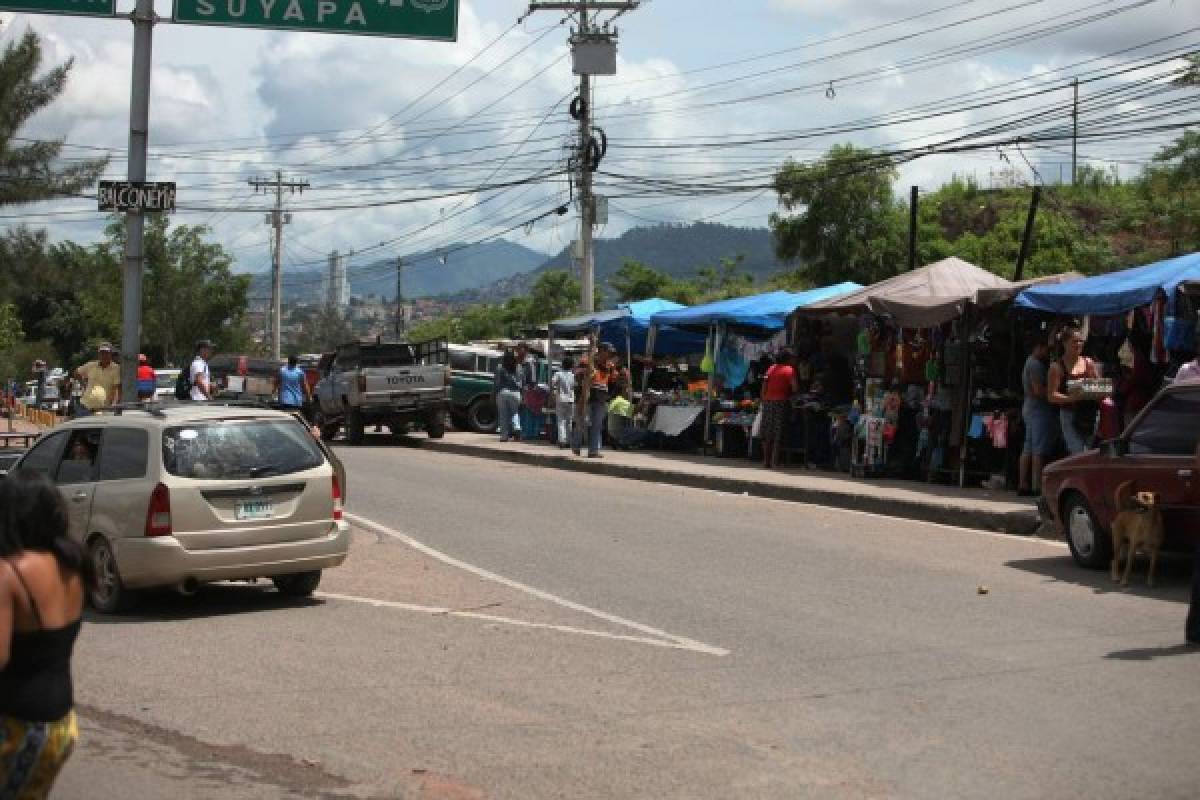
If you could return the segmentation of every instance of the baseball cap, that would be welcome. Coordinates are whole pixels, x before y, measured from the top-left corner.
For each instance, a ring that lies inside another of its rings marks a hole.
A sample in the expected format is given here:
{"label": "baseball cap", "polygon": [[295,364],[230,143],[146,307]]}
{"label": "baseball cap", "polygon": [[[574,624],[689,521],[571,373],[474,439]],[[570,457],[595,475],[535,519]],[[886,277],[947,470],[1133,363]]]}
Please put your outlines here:
{"label": "baseball cap", "polygon": [[108,342],[102,342],[98,345],[97,350],[99,352],[112,352],[113,348],[112,344]]}

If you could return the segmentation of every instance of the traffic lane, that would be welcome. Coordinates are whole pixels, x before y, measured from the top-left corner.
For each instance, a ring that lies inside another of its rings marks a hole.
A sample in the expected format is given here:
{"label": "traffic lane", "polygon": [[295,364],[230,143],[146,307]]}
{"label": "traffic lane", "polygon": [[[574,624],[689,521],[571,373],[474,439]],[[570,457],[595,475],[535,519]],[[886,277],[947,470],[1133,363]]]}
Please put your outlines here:
{"label": "traffic lane", "polygon": [[773,643],[833,657],[888,650],[922,647],[955,651],[1026,641],[1057,641],[1179,627],[1187,592],[1188,567],[1164,568],[1160,587],[1121,593],[1101,574],[1075,568],[1061,544],[762,499],[499,463],[409,449],[342,448],[352,484],[351,510],[486,568],[581,602],[635,618],[653,619],[670,630],[747,653],[761,653]]}
{"label": "traffic lane", "polygon": [[[1056,764],[1065,742],[1078,767],[1104,774],[1120,763],[1126,774],[1164,788],[1179,780],[1200,782],[1179,744],[1196,737],[1194,655],[1179,647],[1188,572],[1176,567],[1153,592],[1113,592],[1104,575],[1076,570],[1061,545],[755,499],[567,473],[549,473],[440,454],[372,449],[346,453],[353,474],[389,475],[385,481],[356,480],[353,508],[364,515],[403,522],[406,530],[474,562],[632,617],[653,617],[666,628],[731,648],[731,668],[703,696],[717,708],[802,703],[811,698],[883,698],[875,714],[859,699],[859,748],[883,775],[910,775],[916,786],[953,763],[964,776],[982,768],[979,752],[999,754],[988,780],[1014,788],[1024,780],[1013,764],[1039,763],[1045,770],[1027,790],[1035,797],[1051,782],[1071,794],[1077,789],[1075,769]],[[908,694],[933,711],[961,709],[936,722],[944,731],[913,733],[897,701]],[[870,730],[927,746],[928,762],[895,760]],[[423,502],[396,504],[400,485]],[[461,501],[463,485],[487,513]],[[485,524],[503,507],[504,528]],[[1102,701],[1116,684],[1117,709]],[[1175,731],[1169,742],[1154,734],[1159,726]],[[1092,779],[1082,782],[1104,795],[1104,782]],[[1144,733],[1131,747],[1131,730]]]}
{"label": "traffic lane", "polygon": [[[211,761],[222,766],[227,751],[249,750],[251,761],[281,754],[349,782],[351,794],[393,798],[428,780],[486,787],[488,797],[558,797],[567,787],[578,786],[583,797],[639,796],[644,789],[668,797],[671,782],[693,783],[657,762],[652,775],[629,776],[619,765],[651,741],[676,742],[683,738],[677,722],[637,724],[643,733],[632,739],[626,713],[611,706],[631,675],[684,676],[719,667],[719,660],[685,651],[465,620],[405,613],[332,599],[298,604],[253,587],[218,585],[188,599],[165,595],[138,616],[91,621],[80,641],[76,671],[77,695],[81,706],[201,742],[217,751]],[[633,682],[635,697],[621,700],[620,709],[647,708],[670,699],[678,689],[650,694]],[[105,756],[86,737],[80,744],[80,766]],[[590,784],[569,776],[578,771],[595,771]],[[134,759],[129,769],[140,776],[145,763]],[[731,754],[722,768],[740,770]],[[611,721],[618,735],[600,737]],[[228,796],[257,796],[251,788]],[[716,781],[720,774],[713,768],[704,777]],[[724,746],[709,742],[714,755]],[[538,765],[557,764],[547,773]],[[687,682],[664,680],[666,687]]]}

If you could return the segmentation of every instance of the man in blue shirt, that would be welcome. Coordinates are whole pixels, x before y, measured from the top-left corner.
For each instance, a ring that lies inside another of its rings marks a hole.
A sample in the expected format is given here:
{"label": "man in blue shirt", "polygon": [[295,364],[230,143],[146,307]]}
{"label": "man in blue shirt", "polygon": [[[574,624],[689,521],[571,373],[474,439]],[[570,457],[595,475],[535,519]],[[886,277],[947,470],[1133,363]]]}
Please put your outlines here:
{"label": "man in blue shirt", "polygon": [[286,368],[282,366],[276,379],[276,388],[280,405],[287,410],[301,410],[311,397],[304,370],[298,367],[298,357],[290,354]]}

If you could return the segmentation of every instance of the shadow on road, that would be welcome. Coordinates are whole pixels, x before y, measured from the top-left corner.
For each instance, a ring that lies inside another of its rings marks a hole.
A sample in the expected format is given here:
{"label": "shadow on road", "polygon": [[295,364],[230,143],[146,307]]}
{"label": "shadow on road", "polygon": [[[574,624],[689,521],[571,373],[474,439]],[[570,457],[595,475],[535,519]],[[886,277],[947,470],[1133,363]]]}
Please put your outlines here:
{"label": "shadow on road", "polygon": [[1187,644],[1180,644],[1171,646],[1132,649],[1112,652],[1106,655],[1106,659],[1133,661],[1148,661],[1158,658],[1182,655],[1200,656],[1200,646]]}
{"label": "shadow on road", "polygon": [[1128,587],[1122,588],[1119,583],[1112,581],[1108,570],[1091,570],[1080,567],[1068,556],[1006,561],[1005,566],[1042,576],[1049,582],[1059,582],[1090,588],[1095,594],[1121,593],[1185,604],[1189,602],[1192,559],[1190,555],[1161,554],[1156,572],[1154,588],[1145,584],[1148,561],[1141,557],[1135,563]]}
{"label": "shadow on road", "polygon": [[254,584],[238,583],[222,583],[202,585],[195,595],[189,597],[170,590],[150,590],[139,596],[137,603],[127,612],[115,614],[101,614],[90,609],[85,612],[85,620],[91,624],[134,624],[199,619],[237,614],[265,613],[324,605],[324,601],[318,598],[292,598],[275,591],[268,580]]}

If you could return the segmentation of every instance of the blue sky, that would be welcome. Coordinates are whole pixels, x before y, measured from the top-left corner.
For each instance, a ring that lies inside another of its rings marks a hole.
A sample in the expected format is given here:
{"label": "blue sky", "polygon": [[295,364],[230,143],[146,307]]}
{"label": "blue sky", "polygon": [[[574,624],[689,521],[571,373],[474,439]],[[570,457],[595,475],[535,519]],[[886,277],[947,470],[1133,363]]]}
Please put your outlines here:
{"label": "blue sky", "polygon": [[[568,198],[563,178],[433,200],[422,198],[564,169],[571,125],[560,102],[574,84],[555,12],[536,13],[521,29],[509,30],[526,5],[516,0],[463,0],[459,41],[453,44],[166,25],[156,27],[151,130],[151,178],[180,183],[180,222],[209,225],[245,270],[262,268],[269,261],[262,195],[254,196],[245,180],[278,168],[313,183],[313,191],[288,202],[297,211],[287,233],[284,262],[301,269],[334,248],[392,256],[490,237],[517,225],[507,237],[544,251],[555,252],[571,240],[576,225],[571,216],[546,220],[525,231],[518,224]],[[612,219],[599,235],[613,236],[634,225],[699,220],[762,226],[777,204],[765,185],[783,158],[810,160],[838,141],[869,147],[934,143],[976,131],[991,116],[1051,108],[1041,127],[1063,124],[1070,108],[1064,66],[1085,60],[1100,75],[1167,48],[1200,50],[1200,4],[1189,0],[823,0],[651,0],[620,20],[620,75],[597,80],[598,122],[613,142],[597,183],[614,198]],[[24,134],[114,150],[109,177],[122,177],[127,125],[131,26],[123,21],[1,14],[0,44],[32,26],[44,36],[48,61],[76,60],[70,84],[59,102],[33,120]],[[1066,155],[1061,142],[1050,149],[1012,148],[922,158],[901,167],[898,193],[912,183],[931,190],[954,174],[970,173],[986,181],[1033,182],[1033,166],[1053,179]],[[1023,87],[1046,93],[994,108],[962,109],[932,120],[889,120],[875,128],[750,147],[678,149],[677,144],[699,136],[710,143],[872,119],[954,96],[985,98]],[[45,224],[54,236],[86,240],[98,236],[104,220],[77,199],[3,211],[0,224]],[[1081,145],[1084,160],[1133,174],[1164,140],[1167,134]],[[1088,84],[1083,92],[1128,91],[1163,78],[1174,62]],[[1150,99],[1130,98],[1091,112],[1084,125],[1101,127],[1109,114],[1130,125]],[[662,190],[665,182],[697,186],[722,180],[734,185],[726,194]],[[957,45],[968,49],[925,67],[920,60]],[[691,71],[753,57],[752,62],[700,72]],[[1036,40],[1003,39],[1042,29]],[[631,181],[649,181],[654,188],[634,192]],[[833,80],[838,94],[825,98],[824,82]],[[390,205],[344,209],[375,199]],[[158,14],[169,17],[170,3],[159,2]]]}

